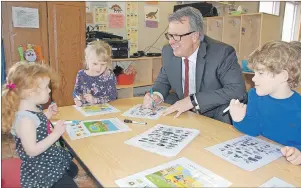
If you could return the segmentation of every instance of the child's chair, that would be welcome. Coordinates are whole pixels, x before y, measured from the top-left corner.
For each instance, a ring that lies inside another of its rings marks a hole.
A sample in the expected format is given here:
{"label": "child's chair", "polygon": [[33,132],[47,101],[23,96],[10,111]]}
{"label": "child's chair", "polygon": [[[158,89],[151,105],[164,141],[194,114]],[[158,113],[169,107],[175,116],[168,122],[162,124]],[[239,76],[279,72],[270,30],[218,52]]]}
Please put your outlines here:
{"label": "child's chair", "polygon": [[2,168],[1,187],[3,188],[21,188],[20,181],[20,174],[21,160],[18,158],[10,158],[8,159],[3,159],[2,162]]}

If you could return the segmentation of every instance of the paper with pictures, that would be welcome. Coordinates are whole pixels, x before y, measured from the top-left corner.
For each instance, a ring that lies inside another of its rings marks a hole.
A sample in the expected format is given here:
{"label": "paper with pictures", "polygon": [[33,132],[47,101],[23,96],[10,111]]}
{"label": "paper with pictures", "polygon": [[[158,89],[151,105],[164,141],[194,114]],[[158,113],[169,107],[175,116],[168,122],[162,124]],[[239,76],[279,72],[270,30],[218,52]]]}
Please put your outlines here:
{"label": "paper with pictures", "polygon": [[72,106],[75,108],[85,116],[91,116],[107,114],[112,113],[120,112],[121,111],[117,109],[110,105],[106,103],[107,104],[100,104],[88,106],[89,105],[79,107],[75,105]]}
{"label": "paper with pictures", "polygon": [[277,159],[282,156],[280,149],[282,147],[267,142],[263,140],[253,137],[246,135],[225,142],[205,149],[229,162],[243,169],[248,171],[252,171],[265,165]]}
{"label": "paper with pictures", "polygon": [[127,111],[122,114],[124,116],[136,118],[141,118],[154,119],[158,119],[166,108],[168,107],[164,106],[157,106],[153,109],[144,108],[143,109],[142,104],[138,104],[131,108]]}
{"label": "paper with pictures", "polygon": [[166,125],[158,124],[145,132],[132,138],[129,140],[125,141],[125,143],[142,149],[148,151],[162,155],[168,157],[176,156],[181,150],[185,147],[199,134],[199,130],[186,128],[176,127]]}
{"label": "paper with pictures", "polygon": [[260,186],[261,187],[268,187],[272,188],[276,187],[274,188],[279,187],[279,188],[281,187],[290,188],[288,187],[292,188],[296,187],[276,177],[274,177],[272,178]]}
{"label": "paper with pictures", "polygon": [[179,159],[166,163],[130,176],[114,181],[120,187],[229,187],[232,183],[225,179],[215,174],[211,171],[183,157]]}
{"label": "paper with pictures", "polygon": [[74,140],[87,137],[94,136],[109,134],[113,134],[114,133],[130,131],[131,129],[125,124],[117,118],[112,118],[108,119],[93,120],[83,121],[70,121],[66,122],[67,126],[66,130],[71,140]]}

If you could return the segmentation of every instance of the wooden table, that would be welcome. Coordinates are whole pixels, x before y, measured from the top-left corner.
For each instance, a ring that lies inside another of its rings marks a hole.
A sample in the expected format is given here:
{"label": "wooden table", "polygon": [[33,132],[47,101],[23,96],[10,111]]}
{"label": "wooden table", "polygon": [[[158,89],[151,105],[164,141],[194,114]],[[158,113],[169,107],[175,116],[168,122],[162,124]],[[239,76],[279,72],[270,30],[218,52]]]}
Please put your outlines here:
{"label": "wooden table", "polygon": [[[64,139],[84,165],[88,168],[90,172],[103,187],[116,187],[115,180],[128,176],[182,157],[185,157],[221,176],[231,182],[233,187],[257,187],[273,177],[277,177],[297,187],[301,187],[301,166],[295,166],[286,161],[283,157],[263,167],[251,172],[244,170],[214,155],[210,152],[205,150],[205,148],[243,135],[227,124],[190,112],[186,112],[176,119],[171,115],[162,117],[158,120],[147,120],[148,125],[144,126],[133,124],[128,124],[132,131],[101,136],[97,136],[71,141],[66,133]],[[147,130],[158,123],[175,126],[192,128],[200,130],[200,135],[195,139],[175,157],[169,158],[156,154],[125,144],[123,142]],[[129,99],[121,99],[109,103],[118,109],[122,112],[105,115],[90,117],[85,117],[71,106],[60,107],[58,117],[67,120],[78,120],[99,119],[113,117],[117,117],[123,120],[124,118],[121,114],[136,104],[142,103],[142,98],[133,98]]]}

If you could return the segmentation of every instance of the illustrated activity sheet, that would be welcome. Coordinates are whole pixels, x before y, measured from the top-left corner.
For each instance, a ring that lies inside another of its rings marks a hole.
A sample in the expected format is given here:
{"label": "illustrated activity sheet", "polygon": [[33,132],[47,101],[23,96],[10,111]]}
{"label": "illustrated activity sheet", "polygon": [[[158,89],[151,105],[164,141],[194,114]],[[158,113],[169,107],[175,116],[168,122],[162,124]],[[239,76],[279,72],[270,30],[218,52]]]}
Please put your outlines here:
{"label": "illustrated activity sheet", "polygon": [[206,148],[205,149],[220,157],[229,162],[243,169],[248,171],[252,171],[265,165],[281,157],[282,155],[280,151],[281,147],[267,142],[258,138],[253,137],[246,135],[239,137],[219,144]]}
{"label": "illustrated activity sheet", "polygon": [[163,112],[167,107],[165,106],[157,106],[153,109],[145,108],[142,107],[142,104],[138,104],[131,108],[127,111],[122,114],[123,116],[137,118],[157,119],[160,117]]}
{"label": "illustrated activity sheet", "polygon": [[125,143],[142,149],[148,151],[159,154],[164,156],[169,157],[175,156],[195,138],[200,132],[199,130],[195,129],[186,128],[170,126],[166,125],[158,124],[145,132],[130,139],[124,142]]}
{"label": "illustrated activity sheet", "polygon": [[209,170],[183,157],[172,161],[138,173],[132,175],[115,181],[116,184],[120,187],[229,187],[232,183]]}

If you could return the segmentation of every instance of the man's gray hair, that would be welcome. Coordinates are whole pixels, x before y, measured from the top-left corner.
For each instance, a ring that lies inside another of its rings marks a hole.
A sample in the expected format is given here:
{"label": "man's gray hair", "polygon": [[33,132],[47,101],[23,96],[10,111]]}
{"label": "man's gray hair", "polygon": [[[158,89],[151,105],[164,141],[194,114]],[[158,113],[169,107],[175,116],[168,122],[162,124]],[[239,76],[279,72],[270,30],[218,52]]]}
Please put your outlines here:
{"label": "man's gray hair", "polygon": [[173,21],[181,21],[183,17],[188,17],[189,19],[190,27],[190,31],[192,31],[199,32],[201,36],[203,34],[204,24],[203,17],[201,13],[198,9],[189,6],[187,7],[186,7],[179,9],[168,17],[168,21],[169,23]]}

